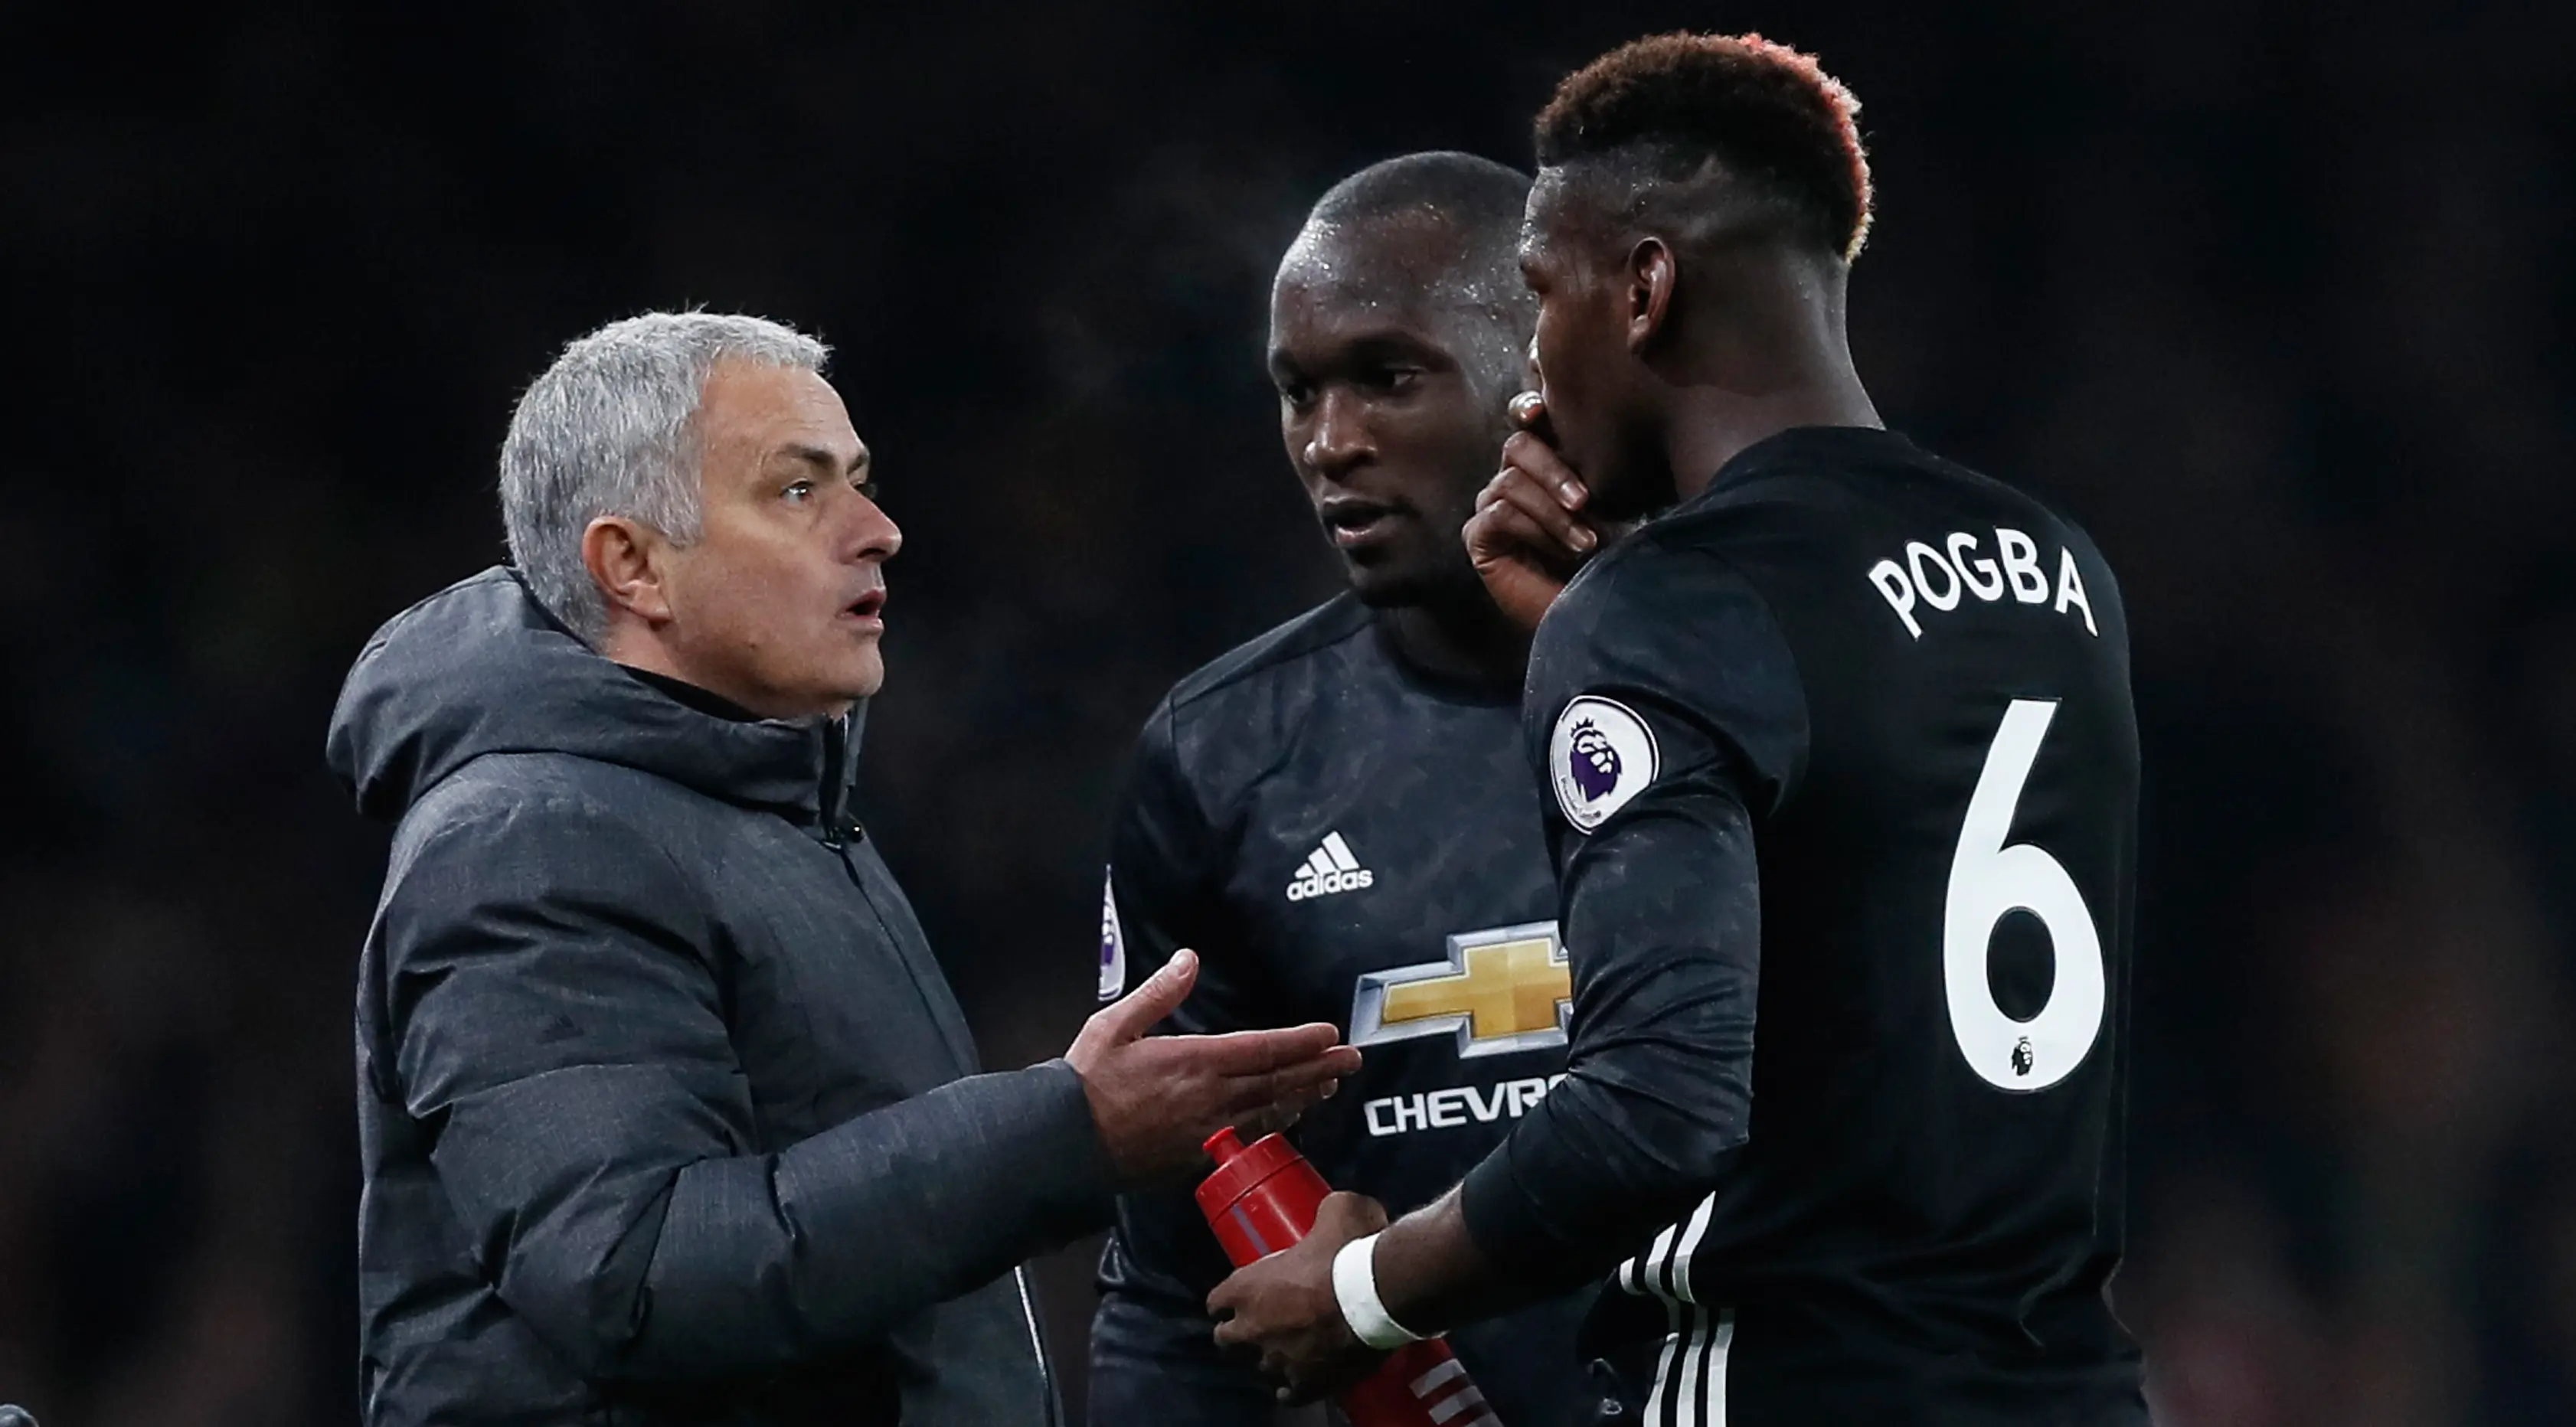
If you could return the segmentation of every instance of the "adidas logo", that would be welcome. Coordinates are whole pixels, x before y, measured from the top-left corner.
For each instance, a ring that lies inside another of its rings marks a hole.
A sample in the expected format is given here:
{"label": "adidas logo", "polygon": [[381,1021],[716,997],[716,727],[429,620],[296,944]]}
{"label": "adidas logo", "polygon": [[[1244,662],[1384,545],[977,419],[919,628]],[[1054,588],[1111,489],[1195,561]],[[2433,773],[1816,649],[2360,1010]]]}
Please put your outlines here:
{"label": "adidas logo", "polygon": [[1326,834],[1318,848],[1300,866],[1294,879],[1286,888],[1286,898],[1292,902],[1366,888],[1373,884],[1373,873],[1361,866],[1337,830]]}

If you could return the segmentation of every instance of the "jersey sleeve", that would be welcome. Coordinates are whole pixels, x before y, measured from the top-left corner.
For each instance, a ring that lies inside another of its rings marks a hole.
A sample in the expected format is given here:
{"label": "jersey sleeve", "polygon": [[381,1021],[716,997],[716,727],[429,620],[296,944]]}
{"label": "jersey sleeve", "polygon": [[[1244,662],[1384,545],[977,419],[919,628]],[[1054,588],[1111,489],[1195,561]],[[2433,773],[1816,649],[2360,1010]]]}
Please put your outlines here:
{"label": "jersey sleeve", "polygon": [[1806,705],[1791,649],[1758,590],[1727,563],[1704,551],[1646,546],[1621,551],[1569,587],[1537,632],[1524,707],[1525,740],[1547,812],[1575,988],[1566,1077],[1464,1181],[1464,1209],[1470,1232],[1488,1256],[1534,1286],[1568,1286],[1607,1271],[1707,1194],[1748,1132],[1761,907],[1753,829],[1789,798],[1806,755]]}
{"label": "jersey sleeve", "polygon": [[[1218,1353],[1203,1302],[1230,1267],[1185,1184],[1124,1194],[1097,1272],[1101,1295],[1093,1330],[1089,1420],[1098,1427],[1149,1422],[1189,1427],[1266,1427],[1273,1413],[1269,1393],[1254,1372]],[[1191,996],[1162,1029],[1204,1034],[1244,1028],[1256,1003],[1223,917],[1220,831],[1182,761],[1175,708],[1168,699],[1147,722],[1113,824],[1103,911],[1103,996],[1114,1000],[1184,946],[1200,952],[1202,972]]]}

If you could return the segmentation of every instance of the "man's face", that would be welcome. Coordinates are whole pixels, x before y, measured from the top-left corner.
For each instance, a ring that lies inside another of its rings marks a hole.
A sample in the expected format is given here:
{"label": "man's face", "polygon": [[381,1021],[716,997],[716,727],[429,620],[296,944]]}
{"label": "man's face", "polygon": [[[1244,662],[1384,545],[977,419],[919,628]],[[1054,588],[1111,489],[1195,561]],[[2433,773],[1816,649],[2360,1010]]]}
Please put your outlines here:
{"label": "man's face", "polygon": [[835,390],[813,371],[728,360],[718,363],[704,390],[697,419],[702,455],[703,514],[700,539],[667,552],[665,587],[672,616],[662,635],[686,677],[764,716],[786,718],[838,713],[883,683],[883,563],[900,547],[901,534],[874,501],[869,459]]}
{"label": "man's face", "polygon": [[1531,192],[1521,251],[1522,275],[1540,302],[1533,349],[1553,443],[1593,493],[1592,513],[1610,519],[1635,519],[1669,500],[1669,480],[1654,455],[1640,385],[1642,369],[1628,339],[1629,280],[1602,235],[1590,229],[1554,170],[1545,170]]}
{"label": "man's face", "polygon": [[1274,285],[1269,366],[1280,400],[1282,436],[1292,466],[1361,599],[1379,607],[1420,604],[1480,590],[1460,535],[1478,491],[1497,468],[1513,383],[1494,379],[1494,367],[1515,365],[1516,340],[1489,315],[1464,302],[1444,302],[1436,284],[1404,281],[1403,264],[1383,249],[1406,239],[1400,234],[1298,245]]}

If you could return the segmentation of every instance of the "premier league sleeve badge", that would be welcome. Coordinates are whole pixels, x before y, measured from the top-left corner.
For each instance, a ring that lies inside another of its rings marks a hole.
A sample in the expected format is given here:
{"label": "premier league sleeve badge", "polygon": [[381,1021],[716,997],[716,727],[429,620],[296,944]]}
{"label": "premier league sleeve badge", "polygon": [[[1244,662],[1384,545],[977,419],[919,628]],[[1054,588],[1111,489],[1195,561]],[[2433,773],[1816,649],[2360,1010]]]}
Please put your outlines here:
{"label": "premier league sleeve badge", "polygon": [[1590,833],[1653,782],[1659,771],[1659,750],[1652,731],[1638,714],[1617,700],[1585,694],[1570,701],[1559,716],[1550,739],[1549,762],[1554,790],[1562,814],[1579,831]]}
{"label": "premier league sleeve badge", "polygon": [[1104,878],[1104,897],[1101,922],[1097,992],[1098,1000],[1105,1003],[1119,999],[1125,993],[1126,973],[1126,952],[1122,928],[1117,908],[1113,874]]}

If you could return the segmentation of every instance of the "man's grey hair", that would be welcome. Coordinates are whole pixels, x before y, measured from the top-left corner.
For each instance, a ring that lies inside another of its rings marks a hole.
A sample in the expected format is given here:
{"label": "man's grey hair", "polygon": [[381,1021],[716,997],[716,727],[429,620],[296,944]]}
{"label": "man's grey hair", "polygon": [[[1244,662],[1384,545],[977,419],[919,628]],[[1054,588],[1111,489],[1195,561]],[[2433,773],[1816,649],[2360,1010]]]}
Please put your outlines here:
{"label": "man's grey hair", "polygon": [[583,538],[591,522],[606,515],[635,519],[686,545],[700,535],[702,445],[695,423],[707,379],[720,359],[822,371],[830,354],[824,342],[759,316],[693,312],[651,312],[609,324],[572,342],[520,398],[502,445],[499,466],[502,511],[511,559],[542,605],[583,639],[596,644],[608,627],[608,605],[582,559]]}

